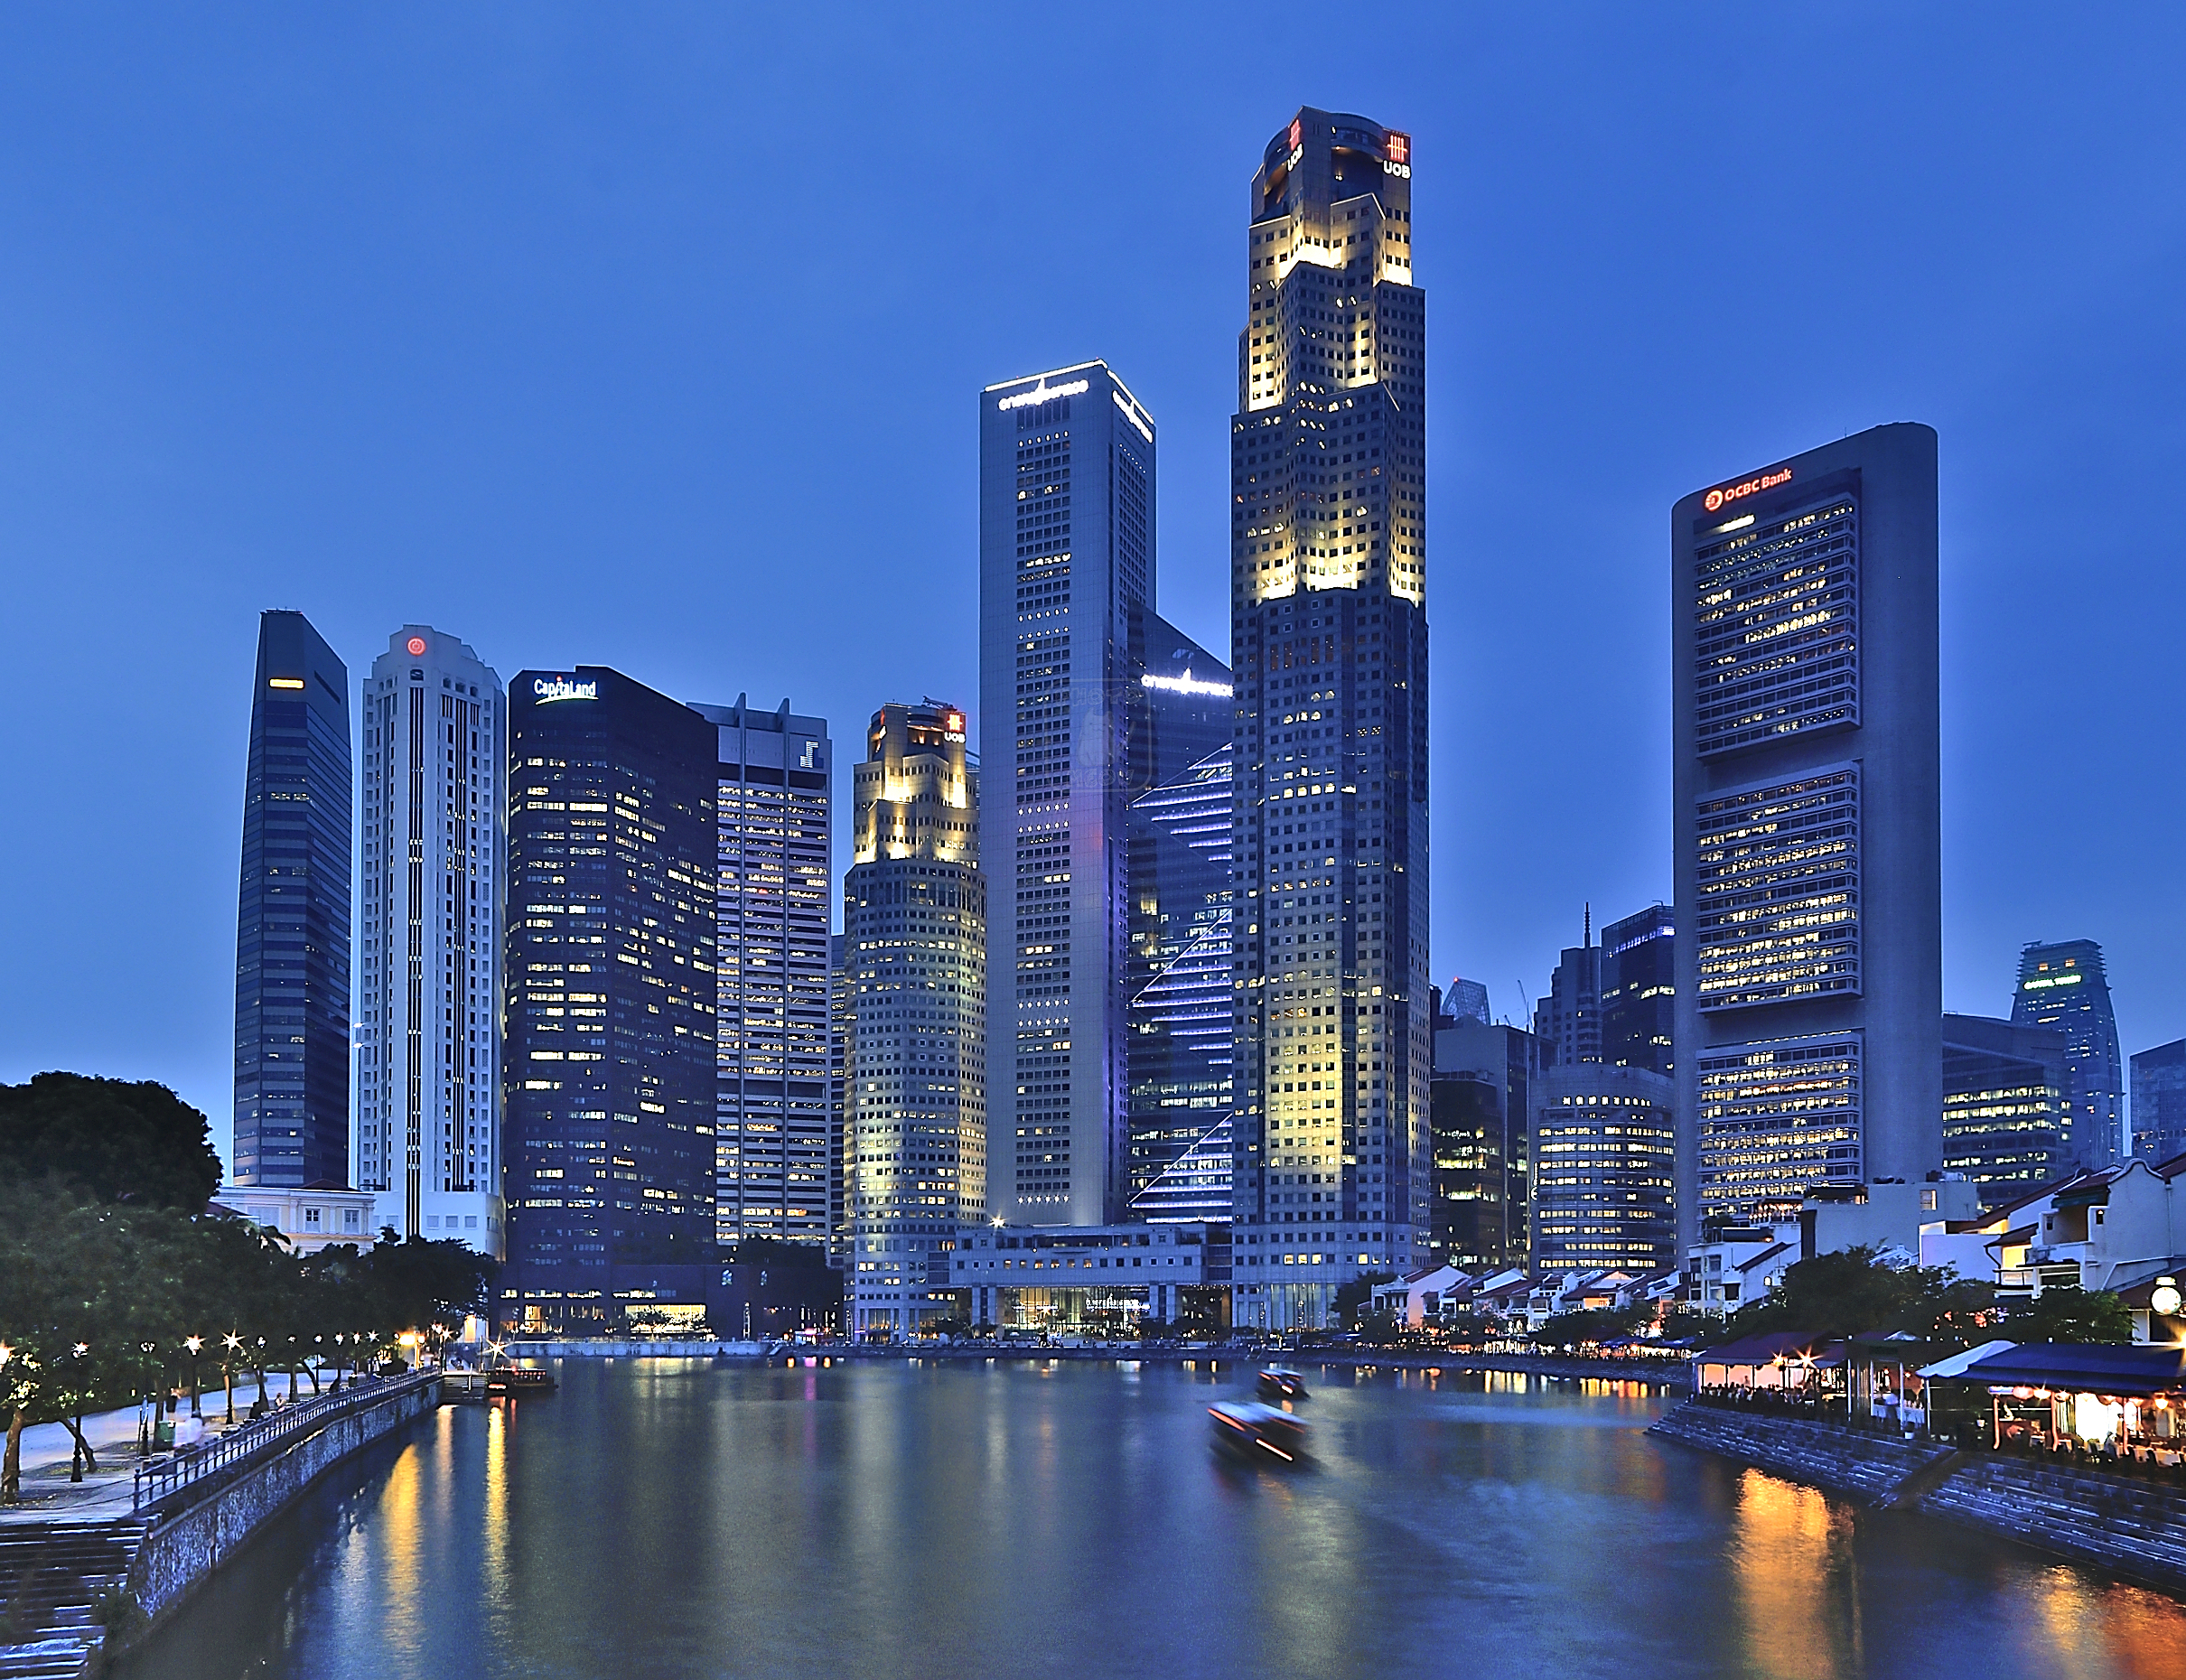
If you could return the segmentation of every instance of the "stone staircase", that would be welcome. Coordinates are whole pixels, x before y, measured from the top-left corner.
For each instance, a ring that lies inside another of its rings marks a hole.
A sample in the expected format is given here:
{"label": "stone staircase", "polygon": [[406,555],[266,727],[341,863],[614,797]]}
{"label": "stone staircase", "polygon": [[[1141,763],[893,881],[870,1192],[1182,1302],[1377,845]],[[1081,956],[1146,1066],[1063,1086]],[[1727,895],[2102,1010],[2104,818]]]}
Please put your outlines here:
{"label": "stone staircase", "polygon": [[149,1526],[143,1521],[50,1521],[14,1522],[0,1527],[0,1680],[36,1680],[79,1675],[104,1634],[92,1617],[98,1595],[123,1589]]}

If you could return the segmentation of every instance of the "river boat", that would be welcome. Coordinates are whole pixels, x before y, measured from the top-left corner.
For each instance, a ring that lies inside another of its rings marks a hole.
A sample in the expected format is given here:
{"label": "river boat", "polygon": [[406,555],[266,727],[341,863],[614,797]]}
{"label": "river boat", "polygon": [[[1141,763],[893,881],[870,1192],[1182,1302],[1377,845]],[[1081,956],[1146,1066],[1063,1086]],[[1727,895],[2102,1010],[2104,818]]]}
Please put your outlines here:
{"label": "river boat", "polygon": [[1256,1402],[1220,1402],[1208,1407],[1216,1450],[1254,1462],[1294,1466],[1304,1458],[1307,1426],[1303,1420],[1280,1408]]}
{"label": "river boat", "polygon": [[1258,1392],[1264,1399],[1288,1401],[1303,1400],[1309,1394],[1302,1374],[1292,1369],[1267,1367],[1259,1371],[1257,1378]]}
{"label": "river boat", "polygon": [[541,1368],[508,1367],[491,1370],[486,1376],[485,1390],[488,1398],[536,1395],[554,1392],[556,1386],[556,1379],[550,1372]]}

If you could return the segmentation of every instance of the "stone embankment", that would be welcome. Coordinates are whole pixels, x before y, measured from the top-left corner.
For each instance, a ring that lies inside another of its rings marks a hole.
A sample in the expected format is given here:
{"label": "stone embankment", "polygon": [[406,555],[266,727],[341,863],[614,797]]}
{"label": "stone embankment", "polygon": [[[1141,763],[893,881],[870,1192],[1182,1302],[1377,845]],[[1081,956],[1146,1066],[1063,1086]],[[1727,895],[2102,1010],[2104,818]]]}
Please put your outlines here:
{"label": "stone embankment", "polygon": [[1650,1433],[1879,1507],[1910,1511],[2097,1567],[2122,1578],[2186,1598],[2186,1490],[2098,1469],[2059,1466],[2038,1460],[1863,1433],[1839,1426],[1687,1403],[1673,1409],[1651,1427]]}

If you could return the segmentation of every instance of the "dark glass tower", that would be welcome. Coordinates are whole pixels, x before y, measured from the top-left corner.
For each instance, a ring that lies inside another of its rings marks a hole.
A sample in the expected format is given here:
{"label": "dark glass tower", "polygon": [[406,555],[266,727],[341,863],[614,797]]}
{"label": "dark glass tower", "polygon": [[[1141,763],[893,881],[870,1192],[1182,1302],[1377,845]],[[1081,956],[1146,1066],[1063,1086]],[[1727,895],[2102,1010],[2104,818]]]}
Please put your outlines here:
{"label": "dark glass tower", "polygon": [[1639,1067],[1668,1077],[1674,1073],[1675,992],[1675,919],[1670,908],[1658,903],[1604,927],[1600,964],[1601,1059],[1607,1064]]}
{"label": "dark glass tower", "polygon": [[1338,1289],[1365,1271],[1406,1271],[1428,1254],[1430,1009],[1427,967],[1427,642],[1425,610],[1424,297],[1412,282],[1409,137],[1364,118],[1304,108],[1269,143],[1251,188],[1247,251],[1248,320],[1238,337],[1238,410],[1232,421],[1232,662],[1238,684],[1235,731],[1235,1321],[1271,1329],[1327,1323]]}
{"label": "dark glass tower", "polygon": [[2031,943],[2023,948],[2011,1017],[2013,1026],[2049,1028],[2064,1033],[2065,1152],[2073,1164],[2088,1171],[2116,1164],[2130,1155],[2125,1127],[2125,1067],[2121,1054],[2101,947],[2094,941],[2079,940],[2056,944]]}
{"label": "dark glass tower", "polygon": [[505,1150],[509,1231],[501,1321],[537,1334],[698,1330],[715,1246],[715,728],[699,714],[609,668],[582,667],[572,672],[521,672],[510,686]]}
{"label": "dark glass tower", "polygon": [[232,1180],[237,1184],[294,1187],[349,1183],[351,915],[352,758],[346,668],[300,611],[269,611],[261,615],[245,794],[238,915]]}

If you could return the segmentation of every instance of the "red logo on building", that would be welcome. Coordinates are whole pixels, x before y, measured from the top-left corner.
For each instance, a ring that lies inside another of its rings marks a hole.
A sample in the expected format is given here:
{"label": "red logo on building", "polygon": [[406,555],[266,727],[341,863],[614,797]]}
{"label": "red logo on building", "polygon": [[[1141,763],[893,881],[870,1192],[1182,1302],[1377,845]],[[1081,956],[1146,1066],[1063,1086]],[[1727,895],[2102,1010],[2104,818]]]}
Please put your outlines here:
{"label": "red logo on building", "polygon": [[406,650],[414,657],[423,656],[426,652],[427,645],[424,638],[413,637],[406,641]]}
{"label": "red logo on building", "polygon": [[1730,486],[1709,490],[1703,500],[1706,511],[1716,511],[1727,503],[1789,482],[1793,476],[1791,468],[1787,467],[1773,472],[1762,474]]}
{"label": "red logo on building", "polygon": [[1387,136],[1387,162],[1409,164],[1409,135],[1390,131]]}

